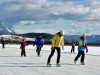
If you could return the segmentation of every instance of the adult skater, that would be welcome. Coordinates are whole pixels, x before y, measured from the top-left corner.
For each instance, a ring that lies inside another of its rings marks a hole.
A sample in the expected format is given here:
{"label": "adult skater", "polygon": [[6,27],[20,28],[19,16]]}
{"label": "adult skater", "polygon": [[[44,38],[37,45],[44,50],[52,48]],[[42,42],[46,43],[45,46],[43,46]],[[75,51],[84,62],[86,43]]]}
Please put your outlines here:
{"label": "adult skater", "polygon": [[25,38],[23,38],[20,46],[21,52],[21,56],[25,55],[23,56],[26,57],[26,55],[25,46],[30,45],[26,43]]}
{"label": "adult skater", "polygon": [[40,57],[41,56],[40,53],[42,46],[43,48],[44,42],[44,41],[40,33],[37,38],[35,40],[35,44],[37,48],[36,47],[37,56]]}
{"label": "adult skater", "polygon": [[86,50],[86,54],[88,51],[87,42],[86,38],[86,34],[84,33],[80,39],[78,43],[79,43],[78,48],[78,53],[74,60],[75,65],[76,63],[76,62],[81,55],[81,65],[85,65],[84,58],[85,60],[85,48]]}
{"label": "adult skater", "polygon": [[71,44],[72,48],[71,49],[71,53],[75,53],[75,41],[73,40]]}
{"label": "adult skater", "polygon": [[5,40],[2,40],[2,48],[5,48]]}
{"label": "adult skater", "polygon": [[51,53],[48,58],[47,62],[47,66],[51,66],[50,62],[51,58],[54,54],[55,50],[57,50],[57,57],[56,66],[59,67],[60,67],[60,63],[59,65],[60,60],[60,56],[61,50],[60,46],[61,44],[63,51],[64,49],[64,35],[63,37],[64,33],[62,29],[60,32],[56,33],[52,39],[52,42]]}

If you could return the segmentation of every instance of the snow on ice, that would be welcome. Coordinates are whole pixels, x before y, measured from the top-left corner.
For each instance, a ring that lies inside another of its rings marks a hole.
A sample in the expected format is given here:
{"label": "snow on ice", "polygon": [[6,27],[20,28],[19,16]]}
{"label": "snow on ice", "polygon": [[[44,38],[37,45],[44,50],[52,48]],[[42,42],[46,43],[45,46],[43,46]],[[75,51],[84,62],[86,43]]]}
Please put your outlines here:
{"label": "snow on ice", "polygon": [[7,44],[6,46],[5,44],[5,49],[2,49],[2,47],[0,44],[0,75],[100,75],[100,47],[93,47],[89,46],[89,51],[86,55],[85,61],[86,65],[80,65],[80,58],[77,62],[77,64],[74,64],[73,59],[74,61],[74,59],[77,54],[77,46],[75,49],[76,53],[75,54],[71,54],[70,52],[71,46],[65,46],[64,52],[63,50],[61,53],[61,59],[60,61],[61,67],[56,67],[56,61],[57,55],[56,51],[53,57],[52,56],[51,62],[52,66],[50,67],[48,67],[46,66],[47,60],[51,50],[50,51],[51,46],[49,45],[44,45],[41,52],[41,57],[37,57],[36,50],[35,51],[36,47],[31,45],[30,45],[26,47],[26,57],[21,57],[20,51],[21,53],[20,46],[21,45],[13,45]]}

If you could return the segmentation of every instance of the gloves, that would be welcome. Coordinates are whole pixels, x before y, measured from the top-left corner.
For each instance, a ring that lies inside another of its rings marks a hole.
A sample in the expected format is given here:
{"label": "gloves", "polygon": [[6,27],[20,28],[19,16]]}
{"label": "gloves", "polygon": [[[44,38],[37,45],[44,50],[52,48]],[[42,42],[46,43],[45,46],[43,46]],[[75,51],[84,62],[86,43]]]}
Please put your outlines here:
{"label": "gloves", "polygon": [[43,46],[42,44],[41,49]]}
{"label": "gloves", "polygon": [[85,47],[83,44],[82,47]]}
{"label": "gloves", "polygon": [[64,50],[64,48],[61,49]]}
{"label": "gloves", "polygon": [[55,47],[51,47],[51,50],[55,49],[53,48]]}
{"label": "gloves", "polygon": [[86,50],[86,53],[88,53],[88,50]]}

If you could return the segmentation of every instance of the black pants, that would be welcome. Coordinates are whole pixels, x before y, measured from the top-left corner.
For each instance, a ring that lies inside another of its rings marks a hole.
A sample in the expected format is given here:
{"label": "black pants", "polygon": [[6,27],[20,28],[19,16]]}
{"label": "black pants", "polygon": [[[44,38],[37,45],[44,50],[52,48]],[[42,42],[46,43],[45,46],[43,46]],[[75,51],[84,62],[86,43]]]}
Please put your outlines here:
{"label": "black pants", "polygon": [[5,48],[5,44],[2,44],[2,48]]}
{"label": "black pants", "polygon": [[22,55],[26,56],[26,54],[25,49],[21,49],[21,56],[24,56]]}
{"label": "black pants", "polygon": [[38,57],[40,55],[41,47],[38,47],[38,45],[36,50]]}
{"label": "black pants", "polygon": [[75,47],[72,47],[71,51],[72,52],[70,53],[75,52]]}
{"label": "black pants", "polygon": [[79,51],[75,59],[74,59],[76,62],[81,55],[81,62],[84,62],[85,55],[84,51]]}
{"label": "black pants", "polygon": [[57,63],[61,62],[60,61],[60,54],[61,50],[60,47],[53,47],[55,48],[51,50],[51,54],[49,55],[47,63],[50,63],[51,58],[54,54],[56,48],[57,51]]}

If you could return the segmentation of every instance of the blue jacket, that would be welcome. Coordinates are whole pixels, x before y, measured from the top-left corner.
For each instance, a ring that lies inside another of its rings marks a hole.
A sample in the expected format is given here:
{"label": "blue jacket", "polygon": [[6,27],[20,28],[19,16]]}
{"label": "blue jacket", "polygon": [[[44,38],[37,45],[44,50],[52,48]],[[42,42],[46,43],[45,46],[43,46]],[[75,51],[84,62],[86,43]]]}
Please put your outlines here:
{"label": "blue jacket", "polygon": [[86,47],[86,41],[87,43],[86,39],[82,40],[79,40],[78,44],[79,42],[78,51],[85,51]]}
{"label": "blue jacket", "polygon": [[38,46],[41,46],[42,47],[44,43],[44,42],[43,38],[38,38],[38,36],[35,40],[35,44]]}

